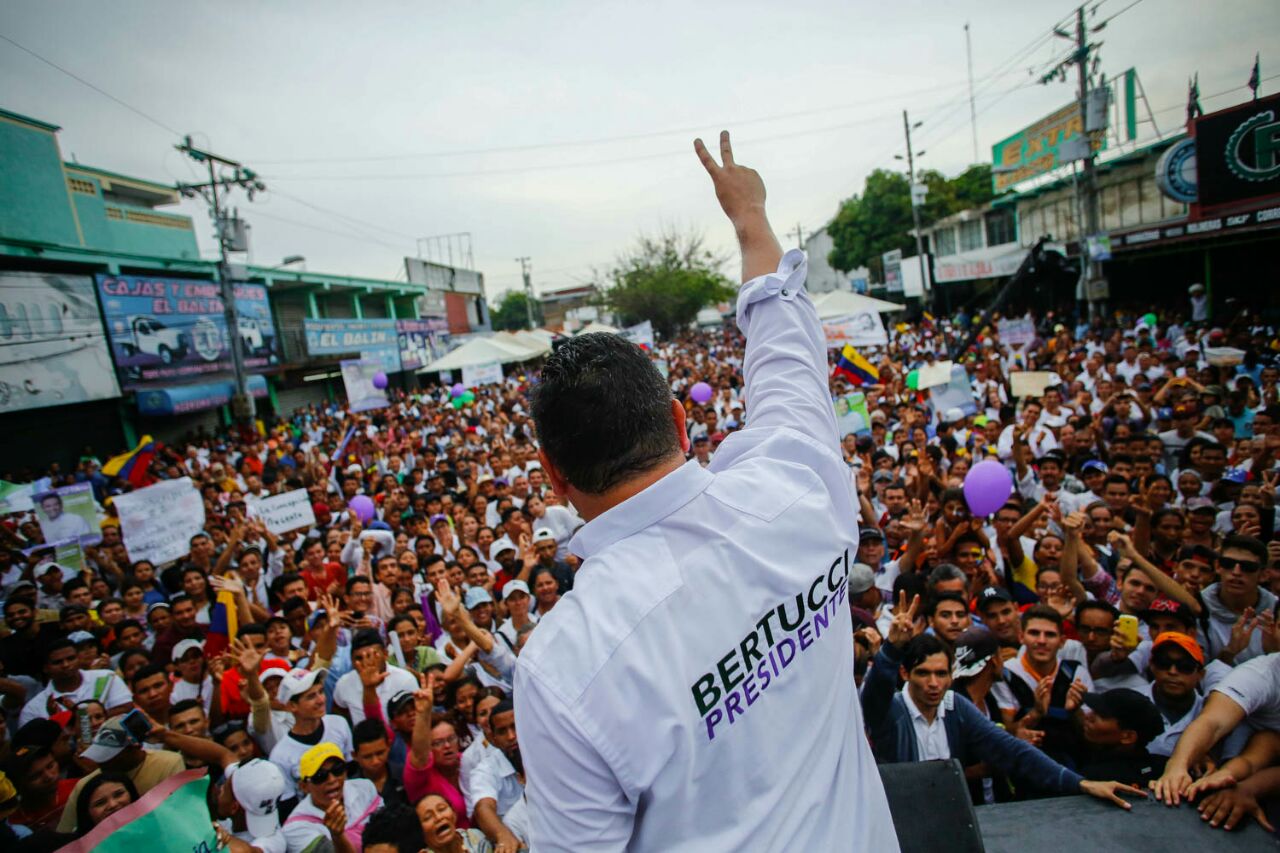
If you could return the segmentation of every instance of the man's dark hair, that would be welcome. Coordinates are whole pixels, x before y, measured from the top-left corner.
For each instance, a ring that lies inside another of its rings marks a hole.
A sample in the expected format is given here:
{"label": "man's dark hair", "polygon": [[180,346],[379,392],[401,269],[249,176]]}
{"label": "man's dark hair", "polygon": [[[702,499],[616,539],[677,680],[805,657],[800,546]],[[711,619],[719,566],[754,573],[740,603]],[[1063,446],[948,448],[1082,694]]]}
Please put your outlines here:
{"label": "man's dark hair", "polygon": [[393,846],[397,853],[419,853],[423,848],[421,827],[414,809],[402,804],[394,803],[390,805],[385,805],[370,816],[361,834],[362,846],[366,849],[379,844]]}
{"label": "man's dark hair", "polygon": [[931,656],[937,654],[945,654],[949,665],[953,662],[953,652],[940,638],[932,634],[921,634],[909,641],[903,650],[902,667],[909,673]]}
{"label": "man's dark hair", "polygon": [[360,575],[354,575],[348,579],[345,585],[345,592],[350,593],[355,586],[362,584],[373,586],[372,580],[368,576]]}
{"label": "man's dark hair", "polygon": [[1086,600],[1077,606],[1074,616],[1077,625],[1085,612],[1096,611],[1105,613],[1109,615],[1114,619],[1118,618],[1120,614],[1118,609],[1106,601],[1098,600]]}
{"label": "man's dark hair", "polygon": [[1267,546],[1260,540],[1251,536],[1240,534],[1231,534],[1224,539],[1219,549],[1219,555],[1230,549],[1245,550],[1257,557],[1265,566],[1268,562]]}
{"label": "man's dark hair", "polygon": [[42,662],[47,664],[50,659],[55,652],[65,649],[70,649],[74,652],[76,648],[75,644],[70,640],[65,637],[59,637],[49,641],[45,646],[43,655]]}
{"label": "man's dark hair", "polygon": [[672,456],[682,455],[671,413],[672,391],[642,349],[614,333],[589,333],[573,338],[554,350],[542,369],[541,380],[532,391],[531,410],[543,451],[568,482],[585,493],[598,494]]}
{"label": "man's dark hair", "polygon": [[387,736],[386,727],[380,719],[365,719],[355,725],[352,730],[352,742],[353,750],[358,749],[362,744],[379,741],[386,742]]}
{"label": "man's dark hair", "polygon": [[305,599],[301,596],[293,596],[283,602],[280,609],[282,613],[287,614],[301,607],[310,610],[310,607]]}
{"label": "man's dark hair", "polygon": [[167,681],[168,675],[168,670],[162,665],[153,663],[144,666],[137,670],[130,681],[130,687],[134,689],[140,681],[158,674],[165,676]]}
{"label": "man's dark hair", "polygon": [[265,636],[266,632],[266,626],[262,623],[255,622],[239,626],[237,633],[241,636],[246,635],[252,635]]}
{"label": "man's dark hair", "polygon": [[943,592],[941,593],[936,593],[929,598],[926,607],[925,615],[930,618],[935,615],[938,607],[942,602],[951,602],[958,603],[965,612],[968,613],[968,607],[966,597],[960,593],[950,592]]}
{"label": "man's dark hair", "polygon": [[169,711],[170,717],[195,709],[200,709],[203,713],[203,704],[202,700],[195,698],[192,698],[179,701],[171,705]]}
{"label": "man's dark hair", "polygon": [[1061,631],[1063,624],[1063,618],[1061,614],[1049,605],[1041,604],[1037,604],[1030,607],[1021,614],[1021,623],[1024,630],[1032,619],[1040,619],[1053,622]]}

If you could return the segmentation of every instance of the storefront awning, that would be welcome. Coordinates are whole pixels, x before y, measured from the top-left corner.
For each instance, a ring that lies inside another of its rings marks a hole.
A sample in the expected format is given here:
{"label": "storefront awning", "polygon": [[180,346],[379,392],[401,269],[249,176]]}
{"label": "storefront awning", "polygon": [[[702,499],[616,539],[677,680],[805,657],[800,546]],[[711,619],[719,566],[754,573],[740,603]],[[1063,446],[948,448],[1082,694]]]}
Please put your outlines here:
{"label": "storefront awning", "polygon": [[1016,272],[1028,253],[1028,249],[1010,244],[1006,244],[942,257],[935,257],[934,264],[935,281],[941,284],[970,280],[1009,276]]}
{"label": "storefront awning", "polygon": [[[153,416],[167,416],[211,409],[229,403],[235,391],[235,383],[231,381],[141,390],[137,392],[137,402],[139,414]],[[250,393],[259,398],[269,396],[265,378],[259,375],[251,375],[248,381]]]}

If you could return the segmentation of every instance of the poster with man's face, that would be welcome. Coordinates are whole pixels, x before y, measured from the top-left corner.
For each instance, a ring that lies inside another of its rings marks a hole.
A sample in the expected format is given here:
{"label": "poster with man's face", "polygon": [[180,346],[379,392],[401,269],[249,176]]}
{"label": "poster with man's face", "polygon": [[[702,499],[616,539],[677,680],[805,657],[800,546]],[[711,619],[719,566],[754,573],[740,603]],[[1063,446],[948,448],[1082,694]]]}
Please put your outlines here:
{"label": "poster with man's face", "polygon": [[98,523],[91,487],[89,483],[78,483],[33,496],[36,515],[46,543],[51,544],[75,539],[81,546],[98,544],[102,538]]}

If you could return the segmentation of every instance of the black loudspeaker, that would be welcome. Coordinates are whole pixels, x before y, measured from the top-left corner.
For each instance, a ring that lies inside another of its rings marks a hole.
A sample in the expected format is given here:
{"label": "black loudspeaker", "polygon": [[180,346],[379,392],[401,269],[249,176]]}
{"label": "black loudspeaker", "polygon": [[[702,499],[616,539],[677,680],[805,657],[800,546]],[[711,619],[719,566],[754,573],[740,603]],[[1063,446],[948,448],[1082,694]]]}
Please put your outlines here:
{"label": "black loudspeaker", "polygon": [[936,853],[941,849],[951,853],[986,853],[967,785],[959,762],[954,760],[885,764],[878,766],[902,853]]}

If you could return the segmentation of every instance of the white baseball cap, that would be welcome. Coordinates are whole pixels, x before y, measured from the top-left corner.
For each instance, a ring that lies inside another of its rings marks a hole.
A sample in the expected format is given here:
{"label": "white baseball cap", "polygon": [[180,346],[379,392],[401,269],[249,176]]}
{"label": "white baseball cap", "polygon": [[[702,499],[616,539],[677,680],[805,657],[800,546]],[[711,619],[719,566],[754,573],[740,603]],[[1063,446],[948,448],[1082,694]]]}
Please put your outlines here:
{"label": "white baseball cap", "polygon": [[555,541],[555,534],[551,529],[543,527],[538,529],[534,532],[533,539],[534,542],[549,541]]}
{"label": "white baseball cap", "polygon": [[277,692],[277,699],[283,703],[287,703],[312,688],[318,679],[322,680],[328,674],[326,669],[309,670],[300,668],[291,669],[283,678]]}
{"label": "white baseball cap", "polygon": [[490,548],[490,553],[495,558],[499,554],[505,550],[519,551],[517,545],[507,536],[503,536],[493,542]]}
{"label": "white baseball cap", "polygon": [[187,639],[181,641],[175,645],[172,652],[171,659],[174,663],[180,661],[185,654],[193,649],[203,652],[204,647],[202,641],[191,639]]}
{"label": "white baseball cap", "polygon": [[282,771],[271,761],[255,758],[244,763],[227,767],[226,775],[231,783],[233,794],[245,813],[248,830],[258,839],[273,836],[279,828],[278,801],[285,791],[286,785]]}
{"label": "white baseball cap", "polygon": [[527,595],[531,595],[528,585],[524,580],[514,579],[505,584],[502,589],[503,600],[505,600],[515,593],[521,592]]}

